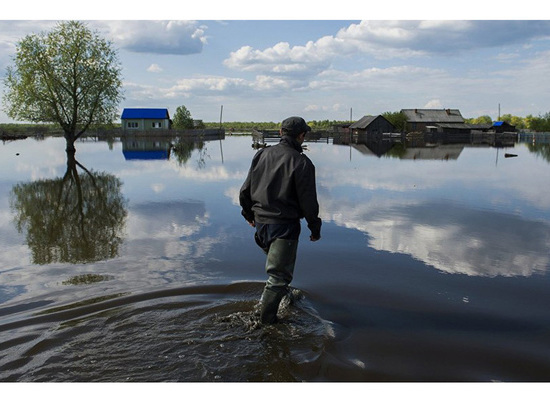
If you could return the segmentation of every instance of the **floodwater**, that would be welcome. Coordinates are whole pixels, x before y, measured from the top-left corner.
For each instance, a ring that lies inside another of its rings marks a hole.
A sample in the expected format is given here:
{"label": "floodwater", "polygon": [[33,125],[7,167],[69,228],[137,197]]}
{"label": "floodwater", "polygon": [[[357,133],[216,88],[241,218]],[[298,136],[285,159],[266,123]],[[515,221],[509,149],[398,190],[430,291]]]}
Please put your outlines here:
{"label": "floodwater", "polygon": [[265,279],[263,253],[253,242],[253,231],[241,217],[237,195],[255,151],[250,136],[227,136],[225,140],[167,146],[164,142],[78,141],[75,160],[67,157],[63,138],[30,139],[3,143],[0,150],[0,381],[6,382],[468,382],[549,382],[550,376],[550,160],[548,146],[520,143],[508,148],[453,146],[399,149],[376,155],[364,145],[348,146],[325,141],[308,143],[306,152],[316,166],[318,194],[323,222],[322,240],[312,243],[304,223],[291,299],[286,297],[280,310],[281,323],[271,326],[258,325],[257,304]]}

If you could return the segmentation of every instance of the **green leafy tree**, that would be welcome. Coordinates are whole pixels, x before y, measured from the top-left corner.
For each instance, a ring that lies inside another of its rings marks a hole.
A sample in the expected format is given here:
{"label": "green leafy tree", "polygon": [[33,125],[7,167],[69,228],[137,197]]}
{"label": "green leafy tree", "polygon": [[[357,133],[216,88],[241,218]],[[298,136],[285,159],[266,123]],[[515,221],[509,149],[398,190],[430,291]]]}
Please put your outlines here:
{"label": "green leafy tree", "polygon": [[493,122],[490,116],[486,115],[484,115],[476,118],[466,119],[466,123],[471,124],[477,124],[475,125],[482,124],[492,124]]}
{"label": "green leafy tree", "polygon": [[121,85],[121,69],[116,51],[110,42],[105,40],[82,23],[75,21],[59,22],[54,29],[49,32],[28,35],[18,42],[12,66],[8,67],[4,83],[6,91],[3,98],[6,113],[13,119],[35,122],[57,123],[62,127],[67,143],[67,151],[75,151],[74,142],[93,124],[111,123],[118,115],[118,105],[122,98]]}
{"label": "green leafy tree", "polygon": [[550,131],[550,112],[544,115],[535,117],[529,114],[525,119],[525,125],[527,129],[538,132],[546,132]]}
{"label": "green leafy tree", "polygon": [[535,119],[533,115],[529,115],[524,119],[526,128],[530,130],[534,130],[533,123],[534,119]]}
{"label": "green leafy tree", "polygon": [[524,129],[525,127],[525,121],[523,118],[516,116],[511,115],[513,114],[505,114],[500,117],[500,121],[504,121],[514,126],[518,129]]}
{"label": "green leafy tree", "polygon": [[399,111],[400,112],[386,112],[382,113],[382,116],[391,123],[392,123],[396,130],[400,131],[404,131],[407,122],[407,118],[405,114],[403,112]]}
{"label": "green leafy tree", "polygon": [[539,116],[538,121],[538,131],[543,131],[547,132],[550,131],[550,112],[549,112],[542,116]]}
{"label": "green leafy tree", "polygon": [[174,114],[172,121],[173,121],[172,126],[175,129],[193,129],[193,120],[190,111],[183,105],[177,108]]}
{"label": "green leafy tree", "polygon": [[532,144],[528,145],[527,146],[528,150],[538,156],[539,156],[545,160],[550,163],[550,145],[543,143],[544,144],[538,143]]}

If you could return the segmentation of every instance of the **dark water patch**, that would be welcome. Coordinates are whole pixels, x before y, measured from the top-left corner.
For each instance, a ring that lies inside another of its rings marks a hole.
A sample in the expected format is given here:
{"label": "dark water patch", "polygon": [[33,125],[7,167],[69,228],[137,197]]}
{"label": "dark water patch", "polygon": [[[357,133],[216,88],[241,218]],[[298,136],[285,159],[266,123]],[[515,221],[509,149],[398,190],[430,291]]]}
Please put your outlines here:
{"label": "dark water patch", "polygon": [[259,323],[258,302],[263,284],[242,283],[237,284],[184,288],[168,291],[151,292],[131,299],[127,296],[74,309],[64,309],[48,322],[42,319],[33,326],[43,329],[41,334],[31,333],[32,325],[18,326],[24,335],[9,341],[10,359],[6,359],[0,377],[2,381],[97,382],[138,382],[183,381],[187,382],[222,381],[240,382],[251,381],[297,381],[311,379],[319,373],[319,361],[323,356],[326,343],[332,336],[330,324],[319,317],[306,298],[297,290],[291,298],[285,297],[279,312],[281,322],[275,325],[264,326]]}
{"label": "dark water patch", "polygon": [[[80,316],[85,316],[91,313],[98,312],[121,306],[143,301],[158,299],[166,297],[182,295],[191,295],[205,293],[213,293],[219,290],[221,293],[227,286],[223,285],[198,286],[169,289],[156,290],[148,292],[136,293],[124,292],[106,295],[102,295],[68,304],[54,306],[39,312],[33,313],[23,320],[19,320],[11,323],[7,322],[0,326],[1,331],[28,325],[75,319]],[[23,305],[17,305],[12,308],[8,307],[5,309],[7,314],[13,311],[19,311],[15,308],[26,307]]]}
{"label": "dark water patch", "polygon": [[318,380],[335,381],[447,382],[477,381],[547,382],[550,377],[550,329],[548,325],[547,277],[517,278],[484,278],[442,274],[427,269],[424,274],[391,272],[379,277],[366,273],[364,282],[351,287],[349,281],[338,284],[339,279],[307,293],[321,317],[331,319],[335,337],[327,343]]}
{"label": "dark water patch", "polygon": [[53,300],[40,300],[32,302],[17,304],[0,308],[0,319],[5,316],[17,313],[24,312],[36,309],[53,303]]}
{"label": "dark water patch", "polygon": [[[336,353],[345,353],[352,346],[354,355],[367,359],[366,368],[370,371],[386,377],[385,381],[416,382],[461,382],[465,381],[476,382],[498,381],[511,382],[544,382],[548,380],[550,369],[547,358],[549,350],[542,345],[524,345],[523,338],[505,337],[507,339],[492,339],[490,335],[475,336],[465,333],[440,333],[436,331],[400,333],[385,330],[365,330],[355,334],[345,347],[335,347]],[[359,379],[365,380],[366,374]],[[363,345],[357,346],[360,341]],[[542,355],[541,350],[547,354]]]}

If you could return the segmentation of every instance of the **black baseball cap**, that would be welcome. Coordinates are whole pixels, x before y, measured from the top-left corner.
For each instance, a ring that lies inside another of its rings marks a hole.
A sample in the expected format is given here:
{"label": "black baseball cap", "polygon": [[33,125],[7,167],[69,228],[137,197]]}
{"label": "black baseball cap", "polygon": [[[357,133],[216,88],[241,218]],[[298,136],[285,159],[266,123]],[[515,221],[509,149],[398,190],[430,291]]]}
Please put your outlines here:
{"label": "black baseball cap", "polygon": [[307,125],[307,124],[303,118],[295,116],[283,120],[281,125],[281,129],[294,136],[298,136],[300,133],[307,132],[311,131],[311,127]]}

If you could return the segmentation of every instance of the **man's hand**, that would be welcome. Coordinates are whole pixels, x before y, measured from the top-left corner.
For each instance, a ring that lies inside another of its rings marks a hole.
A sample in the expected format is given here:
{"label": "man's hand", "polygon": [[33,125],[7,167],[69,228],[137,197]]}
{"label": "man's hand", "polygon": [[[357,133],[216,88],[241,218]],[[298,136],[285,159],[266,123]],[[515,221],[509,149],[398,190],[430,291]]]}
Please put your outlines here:
{"label": "man's hand", "polygon": [[320,236],[316,236],[310,235],[310,241],[314,242],[319,240],[322,237]]}
{"label": "man's hand", "polygon": [[255,221],[247,221],[248,223],[251,227],[255,227]]}

